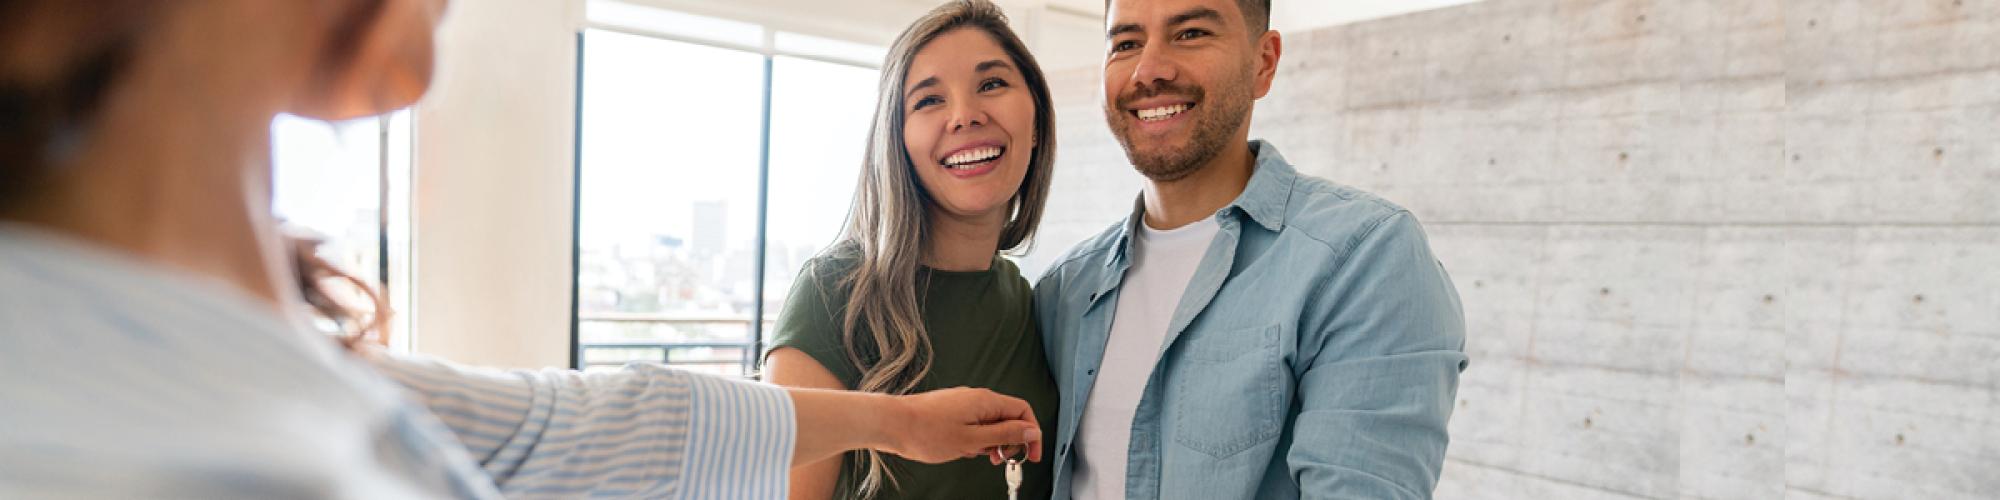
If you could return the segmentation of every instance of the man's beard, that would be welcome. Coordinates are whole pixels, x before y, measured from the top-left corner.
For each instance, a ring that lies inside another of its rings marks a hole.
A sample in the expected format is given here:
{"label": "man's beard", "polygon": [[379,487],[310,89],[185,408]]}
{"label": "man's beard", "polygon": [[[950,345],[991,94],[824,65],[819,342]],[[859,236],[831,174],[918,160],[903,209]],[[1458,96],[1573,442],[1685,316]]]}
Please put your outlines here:
{"label": "man's beard", "polygon": [[[1198,171],[1218,155],[1248,119],[1251,102],[1247,92],[1248,82],[1238,85],[1229,85],[1213,99],[1207,99],[1206,91],[1200,87],[1163,83],[1122,96],[1106,108],[1107,120],[1134,167],[1141,174],[1154,182],[1169,182],[1181,180]],[[1132,136],[1141,133],[1134,129],[1138,118],[1128,111],[1131,102],[1161,95],[1173,95],[1188,98],[1198,105],[1182,113],[1194,113],[1193,136],[1187,144],[1176,147],[1162,145],[1149,147],[1135,146]]]}

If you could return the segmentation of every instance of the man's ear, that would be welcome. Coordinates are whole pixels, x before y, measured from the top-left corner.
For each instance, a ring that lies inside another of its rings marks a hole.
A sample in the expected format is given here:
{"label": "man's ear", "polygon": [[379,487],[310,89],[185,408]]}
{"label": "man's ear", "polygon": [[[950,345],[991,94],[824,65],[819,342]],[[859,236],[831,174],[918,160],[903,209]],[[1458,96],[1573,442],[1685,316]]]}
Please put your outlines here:
{"label": "man's ear", "polygon": [[329,39],[315,66],[314,77],[289,111],[299,115],[326,120],[338,120],[381,114],[414,104],[429,87],[434,71],[434,30],[441,15],[441,3],[428,0],[362,0],[344,19],[329,30]]}
{"label": "man's ear", "polygon": [[1254,98],[1261,99],[1269,93],[1278,70],[1278,66],[1282,53],[1282,37],[1279,31],[1273,30],[1268,30],[1257,38],[1257,65],[1256,84]]}

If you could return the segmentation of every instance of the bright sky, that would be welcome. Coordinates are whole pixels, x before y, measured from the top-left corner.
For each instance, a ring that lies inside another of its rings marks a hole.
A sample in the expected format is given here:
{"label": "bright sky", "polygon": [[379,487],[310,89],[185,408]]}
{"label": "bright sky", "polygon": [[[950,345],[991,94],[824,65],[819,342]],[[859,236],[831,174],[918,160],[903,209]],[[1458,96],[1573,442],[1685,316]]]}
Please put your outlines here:
{"label": "bright sky", "polygon": [[772,240],[794,245],[823,245],[836,237],[844,221],[858,179],[877,96],[878,71],[801,59],[777,58],[774,71],[773,144],[770,191],[772,213],[768,224]]}
{"label": "bright sky", "polygon": [[[613,32],[587,31],[582,133],[581,242],[586,248],[650,239],[657,234],[692,240],[694,204],[719,201],[727,205],[725,249],[749,249],[755,235],[764,60],[762,55]],[[876,97],[877,70],[789,57],[777,57],[774,64],[769,231],[773,258],[783,263],[803,248],[817,249],[830,242],[840,230],[853,193]],[[281,217],[324,234],[338,243],[356,227],[375,228],[371,216],[378,197],[379,123],[375,117],[335,124],[282,115],[272,125],[276,172],[274,209]]]}
{"label": "bright sky", "polygon": [[373,117],[335,124],[281,114],[273,123],[274,185],[274,210],[281,217],[334,238],[343,237],[365,209],[372,210],[378,203],[380,153],[379,120]]}
{"label": "bright sky", "polygon": [[[583,118],[582,236],[585,247],[662,235],[691,238],[693,203],[719,201],[728,205],[728,248],[749,248],[754,238],[764,62],[762,55],[605,31],[591,31],[586,34]],[[875,97],[876,70],[781,57],[774,64],[770,235],[774,243],[821,245],[838,232],[852,193]]]}

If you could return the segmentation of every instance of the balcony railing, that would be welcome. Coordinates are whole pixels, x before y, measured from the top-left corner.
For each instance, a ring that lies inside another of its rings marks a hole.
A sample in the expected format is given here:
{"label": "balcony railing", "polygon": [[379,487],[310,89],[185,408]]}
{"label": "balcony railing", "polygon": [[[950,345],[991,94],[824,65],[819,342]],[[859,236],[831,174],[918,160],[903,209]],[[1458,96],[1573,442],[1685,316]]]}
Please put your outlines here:
{"label": "balcony railing", "polygon": [[[634,313],[588,313],[577,316],[580,327],[591,325],[624,325],[648,328],[659,326],[668,327],[672,332],[662,335],[646,335],[644,339],[593,339],[587,334],[578,344],[581,368],[585,370],[615,368],[634,361],[658,362],[693,371],[732,376],[750,376],[757,361],[759,345],[752,332],[750,319],[744,316]],[[741,332],[719,339],[701,333],[719,331]],[[766,332],[776,318],[766,317]]]}

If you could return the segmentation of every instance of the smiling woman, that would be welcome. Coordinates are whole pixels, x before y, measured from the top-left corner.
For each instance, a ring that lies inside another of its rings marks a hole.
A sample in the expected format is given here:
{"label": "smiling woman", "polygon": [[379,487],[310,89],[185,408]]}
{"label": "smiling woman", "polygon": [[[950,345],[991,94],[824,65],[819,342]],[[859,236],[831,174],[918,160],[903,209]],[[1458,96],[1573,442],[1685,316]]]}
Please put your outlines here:
{"label": "smiling woman", "polygon": [[[778,320],[766,371],[768,380],[781,385],[903,394],[951,386],[985,387],[1029,401],[1038,415],[1053,416],[1057,398],[1031,315],[1029,284],[999,251],[1023,248],[1038,224],[1053,168],[1054,126],[1050,92],[1039,66],[1011,30],[997,6],[982,0],[963,0],[944,4],[913,24],[895,41],[883,66],[879,100],[856,196],[841,242],[804,266]],[[975,459],[929,466],[868,454],[859,453],[794,469],[792,498],[876,496],[900,498],[1000,498],[1007,492],[999,470]],[[1029,498],[1047,496],[1050,475],[1046,464],[1027,467],[1025,490]]]}

